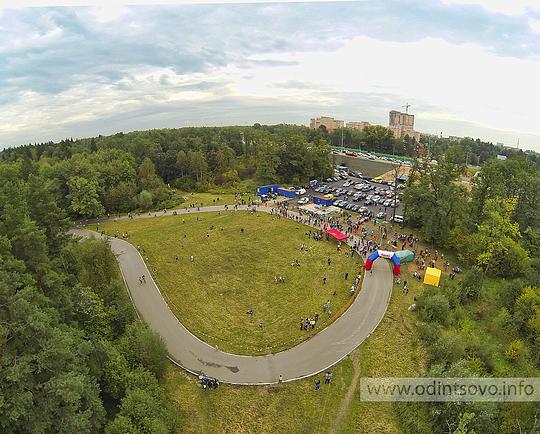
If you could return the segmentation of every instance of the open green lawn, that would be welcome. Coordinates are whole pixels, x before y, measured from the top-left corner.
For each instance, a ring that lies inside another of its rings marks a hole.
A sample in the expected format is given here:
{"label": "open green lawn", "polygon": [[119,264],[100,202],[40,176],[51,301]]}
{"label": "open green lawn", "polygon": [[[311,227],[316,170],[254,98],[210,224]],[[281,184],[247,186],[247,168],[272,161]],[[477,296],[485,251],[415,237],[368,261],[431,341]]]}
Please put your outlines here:
{"label": "open green lawn", "polygon": [[251,198],[255,198],[255,194],[245,193],[237,197],[234,193],[227,192],[223,193],[207,192],[197,193],[199,192],[186,192],[178,191],[177,194],[185,199],[185,202],[181,203],[178,208],[187,208],[201,206],[206,207],[204,206],[225,205],[225,204],[234,205],[239,200],[243,199],[247,201]]}
{"label": "open green lawn", "polygon": [[[330,320],[322,311],[322,304],[330,299],[335,319],[351,300],[349,289],[354,276],[361,270],[362,264],[358,257],[351,259],[343,253],[337,254],[335,241],[314,241],[306,236],[308,227],[286,219],[280,219],[263,212],[253,214],[246,212],[220,212],[160,217],[103,224],[100,228],[111,234],[128,231],[130,243],[140,247],[150,270],[156,267],[158,273],[152,273],[173,311],[188,329],[203,340],[225,351],[241,354],[261,354],[279,351],[294,346],[328,325]],[[317,311],[321,316],[315,330],[306,332],[299,329],[300,317],[312,316]],[[278,284],[273,280],[276,275],[283,275],[286,283]],[[300,260],[301,267],[290,266],[293,259]],[[250,307],[255,311],[252,318],[245,313]],[[300,249],[302,242],[307,247],[304,251]],[[346,272],[350,274],[347,281],[343,278]],[[190,254],[195,256],[194,262],[190,262]],[[331,257],[331,267],[326,263]],[[323,284],[324,275],[328,280]]]}
{"label": "open green lawn", "polygon": [[[378,328],[359,348],[332,369],[334,377],[333,383],[329,386],[323,384],[320,391],[315,391],[313,385],[315,378],[323,379],[321,375],[281,385],[253,387],[223,385],[216,390],[203,390],[193,376],[172,365],[167,376],[167,385],[171,398],[178,409],[182,422],[182,433],[304,433],[391,433],[408,432],[401,424],[396,411],[409,404],[376,403],[361,402],[359,398],[359,376],[418,376],[424,374],[426,362],[425,351],[416,334],[414,313],[406,310],[423,288],[419,285],[413,284],[408,295],[403,294],[401,287],[395,287],[387,313]],[[412,410],[417,418],[428,419],[421,406]],[[408,267],[404,267],[403,275],[409,277]]]}

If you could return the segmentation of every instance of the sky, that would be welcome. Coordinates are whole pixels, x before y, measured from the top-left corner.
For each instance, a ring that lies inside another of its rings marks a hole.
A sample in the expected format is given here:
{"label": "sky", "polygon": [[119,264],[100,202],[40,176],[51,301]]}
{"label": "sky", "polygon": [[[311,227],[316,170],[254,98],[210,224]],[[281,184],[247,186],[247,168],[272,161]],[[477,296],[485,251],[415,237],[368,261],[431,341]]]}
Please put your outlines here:
{"label": "sky", "polygon": [[78,0],[53,3],[42,0],[2,0],[0,10],[0,148],[71,137],[76,138],[163,127],[291,123],[308,125],[311,117],[324,115],[346,120],[388,125],[388,112],[410,103],[409,112],[415,115],[415,129],[424,133],[473,137],[513,146],[540,151],[540,0],[370,0],[351,2],[214,3],[178,4],[142,5],[136,0],[128,7],[113,1],[98,0],[87,8]]}

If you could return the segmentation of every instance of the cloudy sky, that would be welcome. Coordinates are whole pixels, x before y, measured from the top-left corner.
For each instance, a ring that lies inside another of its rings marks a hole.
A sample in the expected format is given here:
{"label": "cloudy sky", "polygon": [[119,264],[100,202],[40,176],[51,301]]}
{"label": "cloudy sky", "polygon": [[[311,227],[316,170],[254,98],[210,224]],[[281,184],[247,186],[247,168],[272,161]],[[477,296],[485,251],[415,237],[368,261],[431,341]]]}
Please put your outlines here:
{"label": "cloudy sky", "polygon": [[540,150],[540,0],[373,0],[346,2],[164,5],[166,6],[13,7],[3,1],[0,9],[0,147],[71,137],[82,137],[148,128],[288,122],[307,125],[311,116],[328,115],[349,121],[362,120],[387,125],[389,111],[411,103],[410,111],[416,115],[416,130],[430,133],[478,137],[515,146],[519,138],[521,147]]}

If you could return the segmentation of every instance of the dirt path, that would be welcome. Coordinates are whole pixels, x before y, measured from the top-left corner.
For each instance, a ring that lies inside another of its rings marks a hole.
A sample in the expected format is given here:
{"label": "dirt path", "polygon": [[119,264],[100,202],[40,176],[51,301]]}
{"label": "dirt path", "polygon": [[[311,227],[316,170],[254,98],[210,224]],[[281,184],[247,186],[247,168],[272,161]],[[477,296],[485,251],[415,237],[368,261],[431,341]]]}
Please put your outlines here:
{"label": "dirt path", "polygon": [[351,355],[353,363],[354,372],[352,380],[348,390],[345,396],[342,400],[335,419],[330,431],[330,434],[335,434],[339,432],[344,419],[347,414],[350,404],[354,396],[355,392],[357,388],[360,377],[360,350],[358,350]]}

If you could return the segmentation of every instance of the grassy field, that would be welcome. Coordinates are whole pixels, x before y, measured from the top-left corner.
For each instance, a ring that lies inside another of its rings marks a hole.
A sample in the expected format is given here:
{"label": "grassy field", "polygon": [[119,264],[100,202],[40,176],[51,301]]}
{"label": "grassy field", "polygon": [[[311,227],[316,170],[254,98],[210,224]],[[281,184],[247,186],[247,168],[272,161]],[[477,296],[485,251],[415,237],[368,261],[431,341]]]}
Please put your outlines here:
{"label": "grassy field", "polygon": [[177,207],[179,208],[187,208],[201,206],[226,205],[224,204],[233,205],[243,199],[248,201],[254,198],[256,194],[251,194],[245,193],[238,196],[234,193],[227,192],[223,193],[209,192],[186,192],[178,191],[177,194],[181,196],[186,200]]}
{"label": "grassy field", "polygon": [[[102,224],[101,228],[110,234],[128,232],[130,243],[140,247],[149,269],[157,268],[154,277],[173,311],[186,327],[197,336],[225,351],[241,354],[262,354],[279,351],[294,346],[328,325],[331,319],[321,311],[323,303],[330,299],[334,319],[343,311],[351,299],[349,291],[352,280],[361,269],[362,264],[357,256],[353,259],[336,252],[336,241],[315,241],[306,236],[308,227],[286,219],[281,219],[262,212],[253,214],[246,212],[220,212],[161,217]],[[321,315],[315,330],[299,331],[300,318],[311,317],[316,311]],[[285,283],[274,283],[275,275],[284,276]],[[291,267],[291,260],[300,260],[301,267]],[[245,314],[250,307],[254,310],[253,318]],[[192,263],[189,255],[195,255]],[[301,252],[302,242],[306,248]],[[331,267],[326,261],[331,258]],[[350,275],[345,281],[345,272]]]}
{"label": "grassy field", "polygon": [[[417,376],[424,373],[426,365],[426,353],[416,334],[414,313],[407,310],[416,297],[423,291],[423,285],[411,277],[415,268],[414,263],[402,266],[402,279],[409,282],[409,294],[404,294],[401,286],[395,286],[386,315],[372,335],[355,351],[332,369],[334,377],[331,385],[323,385],[320,391],[314,391],[313,383],[316,377],[276,386],[249,387],[222,385],[216,390],[203,390],[194,377],[172,364],[167,374],[166,385],[172,401],[181,416],[182,426],[180,433],[343,433],[388,433],[413,432],[403,426],[398,414],[405,406],[417,418],[425,421],[429,420],[424,407],[411,407],[406,403],[395,404],[361,402],[359,398],[359,378],[369,376]],[[143,238],[153,239],[153,232],[163,245],[182,237],[183,216],[178,216],[172,225],[166,217],[115,224],[121,230],[129,229],[133,244],[138,232],[144,233]],[[267,215],[254,216],[243,213],[233,217],[243,219],[246,236],[248,226],[262,234],[266,230],[256,223],[264,221],[259,219],[270,218],[269,224],[286,224],[296,234],[296,223],[283,220],[273,220]],[[188,236],[206,237],[205,230],[211,219],[225,217],[201,213],[199,223],[194,215],[190,215],[189,225],[202,227],[194,231],[190,230]],[[313,241],[309,244],[329,246],[333,261],[337,262],[335,250],[332,243]],[[239,233],[238,227],[231,221],[223,229]],[[291,247],[293,252],[300,253],[298,241],[305,239],[301,236]],[[288,272],[294,271],[286,260],[283,269]],[[189,263],[183,258],[182,269]],[[303,267],[306,260],[299,257]],[[271,236],[280,237],[273,230]],[[273,289],[281,285],[270,284]],[[200,239],[193,244],[206,242]],[[114,230],[115,225],[110,225],[109,230]],[[344,277],[337,275],[338,282]],[[164,274],[158,268],[158,275]],[[346,263],[346,257],[340,257]],[[344,286],[341,292],[347,292]]]}
{"label": "grassy field", "polygon": [[[332,369],[334,378],[331,385],[323,384],[320,391],[314,391],[314,379],[322,379],[321,375],[307,379],[275,386],[247,387],[223,385],[216,390],[204,390],[198,386],[196,379],[179,368],[171,366],[167,376],[167,384],[171,398],[177,407],[183,422],[182,433],[310,433],[392,433],[407,432],[401,425],[397,414],[398,404],[361,402],[359,398],[359,376],[417,376],[424,373],[426,354],[416,335],[414,313],[407,310],[416,295],[422,291],[421,285],[413,283],[406,265],[402,276],[411,281],[409,294],[404,294],[400,287],[396,287],[392,295],[387,314],[373,334],[355,351]],[[420,409],[414,417],[429,419]]]}

